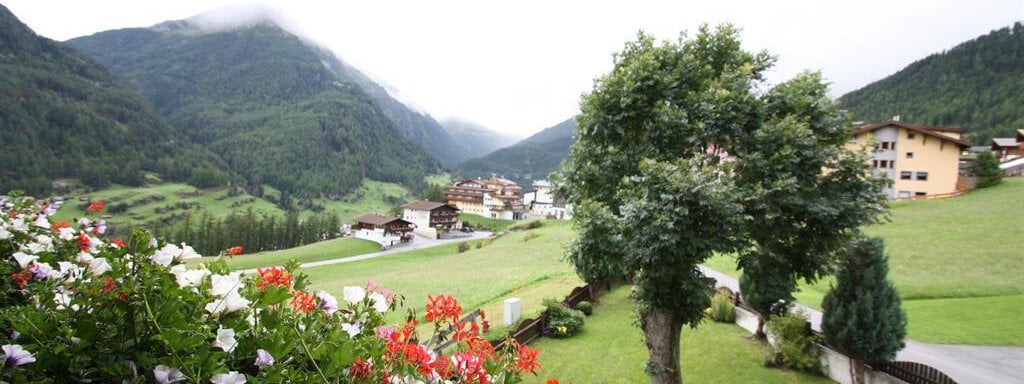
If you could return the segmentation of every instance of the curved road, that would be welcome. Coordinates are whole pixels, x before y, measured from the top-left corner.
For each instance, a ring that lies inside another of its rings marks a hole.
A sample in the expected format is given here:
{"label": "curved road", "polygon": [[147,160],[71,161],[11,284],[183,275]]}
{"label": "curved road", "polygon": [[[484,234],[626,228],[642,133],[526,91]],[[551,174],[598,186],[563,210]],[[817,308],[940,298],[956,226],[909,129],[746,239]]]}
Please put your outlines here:
{"label": "curved road", "polygon": [[[898,353],[896,360],[923,363],[939,369],[961,384],[1003,384],[1024,383],[1024,347],[1003,347],[935,344],[905,339],[906,347]],[[707,276],[715,279],[719,285],[727,287],[734,291],[740,291],[737,279],[716,270],[701,266],[702,272]],[[794,309],[807,313],[813,330],[821,332],[822,312],[798,303]]]}

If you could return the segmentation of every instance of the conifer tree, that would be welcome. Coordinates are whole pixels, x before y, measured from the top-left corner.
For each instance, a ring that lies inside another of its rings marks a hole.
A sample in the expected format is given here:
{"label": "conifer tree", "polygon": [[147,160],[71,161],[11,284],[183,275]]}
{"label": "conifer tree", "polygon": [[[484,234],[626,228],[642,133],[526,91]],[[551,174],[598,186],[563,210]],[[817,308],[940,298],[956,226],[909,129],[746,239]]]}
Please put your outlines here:
{"label": "conifer tree", "polygon": [[822,304],[824,311],[822,327],[827,343],[851,357],[850,372],[853,383],[864,383],[864,365],[891,361],[904,346],[903,340],[906,332],[906,317],[901,307],[901,301],[895,289],[887,279],[888,268],[882,240],[878,238],[868,238],[854,241],[845,257],[841,261],[836,276],[837,282],[826,295]]}
{"label": "conifer tree", "polygon": [[979,154],[973,163],[970,164],[969,169],[971,174],[978,178],[977,188],[984,188],[993,186],[999,184],[1002,180],[1003,173],[999,166],[999,162],[991,151],[987,151]]}

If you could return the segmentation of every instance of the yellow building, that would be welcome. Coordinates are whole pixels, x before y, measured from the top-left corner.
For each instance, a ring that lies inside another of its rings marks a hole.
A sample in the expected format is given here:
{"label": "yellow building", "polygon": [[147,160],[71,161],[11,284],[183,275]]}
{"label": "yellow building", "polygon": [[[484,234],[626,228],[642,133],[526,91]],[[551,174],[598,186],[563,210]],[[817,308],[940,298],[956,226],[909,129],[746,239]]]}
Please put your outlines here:
{"label": "yellow building", "polygon": [[963,130],[955,127],[939,127],[917,126],[897,121],[887,121],[860,127],[853,132],[853,137],[848,147],[869,151],[871,165],[876,170],[878,175],[889,178],[893,182],[884,192],[891,198],[909,198],[945,194],[956,192],[959,179],[959,166],[960,152],[971,145],[960,139]]}

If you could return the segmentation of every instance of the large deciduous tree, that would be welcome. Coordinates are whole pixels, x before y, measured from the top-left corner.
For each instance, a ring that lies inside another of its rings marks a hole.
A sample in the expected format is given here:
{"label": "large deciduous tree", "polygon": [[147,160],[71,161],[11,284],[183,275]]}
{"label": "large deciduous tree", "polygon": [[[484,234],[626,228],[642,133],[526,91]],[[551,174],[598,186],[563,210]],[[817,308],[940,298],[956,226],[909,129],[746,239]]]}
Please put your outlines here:
{"label": "large deciduous tree", "polygon": [[[580,275],[588,281],[623,275],[634,275],[641,325],[651,354],[647,367],[653,383],[680,384],[679,345],[682,326],[698,324],[713,283],[699,272],[698,265],[717,252],[740,252],[742,265],[749,267],[764,259],[766,267],[792,282],[796,276],[818,276],[834,253],[832,247],[871,215],[865,202],[878,203],[876,184],[867,178],[864,160],[841,148],[849,125],[833,106],[818,74],[809,73],[765,91],[764,76],[775,60],[768,54],[742,50],[737,29],[727,25],[711,29],[704,25],[692,39],[683,34],[678,41],[659,43],[642,33],[614,58],[614,70],[596,80],[593,90],[583,96],[575,134],[577,141],[557,178],[558,193],[575,206],[574,224],[579,236],[568,248],[568,257]],[[786,225],[784,239],[770,244],[771,225]],[[787,221],[794,213],[802,218],[797,224]],[[828,200],[841,197],[851,199],[838,204]],[[805,245],[799,237],[818,237]],[[787,163],[747,164],[766,161]],[[787,202],[770,201],[783,196]]]}
{"label": "large deciduous tree", "polygon": [[864,383],[864,363],[874,364],[892,360],[903,347],[907,321],[901,306],[901,300],[895,289],[887,279],[888,268],[882,240],[876,238],[856,240],[841,261],[836,276],[836,283],[826,295],[822,303],[824,311],[822,329],[828,344],[842,351],[854,360],[849,367],[853,383]]}

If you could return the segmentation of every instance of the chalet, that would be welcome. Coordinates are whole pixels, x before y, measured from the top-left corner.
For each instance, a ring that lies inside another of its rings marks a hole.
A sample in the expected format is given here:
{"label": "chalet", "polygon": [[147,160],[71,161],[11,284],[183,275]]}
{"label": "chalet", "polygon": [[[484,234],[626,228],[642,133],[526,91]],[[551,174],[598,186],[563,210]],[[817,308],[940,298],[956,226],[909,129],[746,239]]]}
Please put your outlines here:
{"label": "chalet", "polygon": [[891,198],[910,198],[953,193],[958,192],[960,153],[971,145],[960,139],[963,129],[955,127],[918,126],[896,121],[887,121],[858,127],[853,133],[848,148],[869,151],[869,160],[877,175],[889,178],[893,182],[884,192]]}
{"label": "chalet", "polygon": [[993,138],[992,140],[991,149],[996,157],[1002,162],[1009,161],[1017,158],[1024,157],[1024,129],[1018,129],[1016,132],[1016,136],[1011,138]]}
{"label": "chalet", "polygon": [[546,180],[537,180],[532,183],[533,190],[524,194],[524,206],[531,216],[540,217],[547,217],[551,215],[551,210],[553,207],[554,201],[551,183]]}
{"label": "chalet", "polygon": [[413,223],[397,217],[374,214],[364,214],[355,218],[355,223],[351,228],[354,237],[375,242],[386,248],[412,240]]}
{"label": "chalet", "polygon": [[457,208],[463,212],[491,218],[496,218],[514,220],[522,219],[525,212],[522,200],[522,190],[516,183],[509,180],[493,176],[488,179],[470,179],[457,182],[446,188],[445,193],[448,204]]}
{"label": "chalet", "polygon": [[441,234],[460,227],[458,216],[459,209],[450,204],[425,200],[421,200],[403,205],[403,219],[414,224],[415,226],[414,232],[430,238],[437,238]]}

